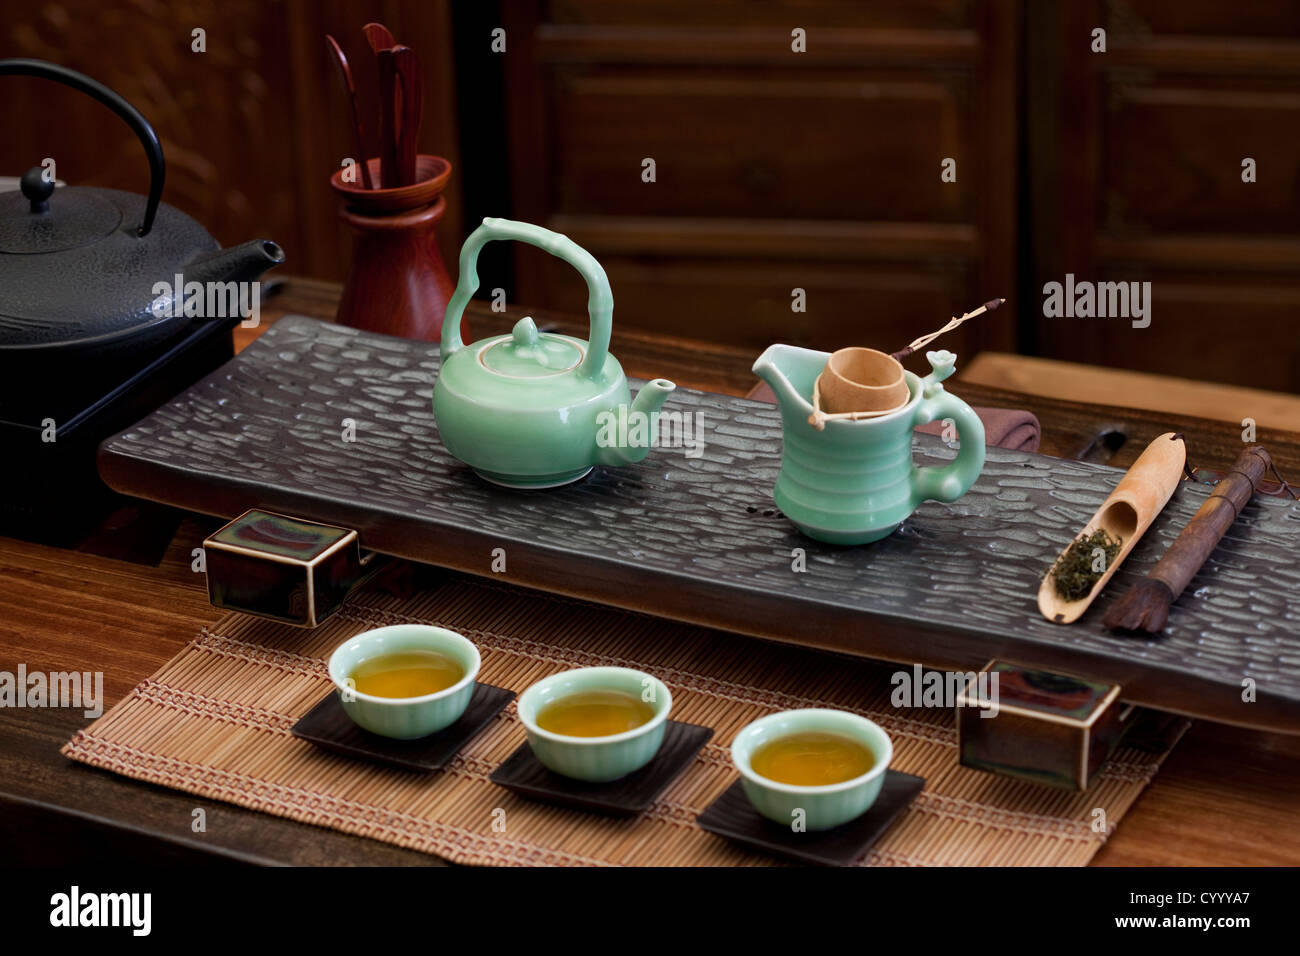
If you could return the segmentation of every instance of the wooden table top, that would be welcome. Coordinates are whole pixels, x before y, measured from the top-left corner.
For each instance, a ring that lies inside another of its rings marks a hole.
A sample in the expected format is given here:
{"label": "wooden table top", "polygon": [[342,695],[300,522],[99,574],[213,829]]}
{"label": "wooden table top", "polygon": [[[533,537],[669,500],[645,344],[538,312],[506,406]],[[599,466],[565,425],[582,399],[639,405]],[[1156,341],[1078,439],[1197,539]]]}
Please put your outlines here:
{"label": "wooden table top", "polygon": [[[78,709],[0,709],[0,839],[15,864],[103,859],[107,853],[144,861],[291,864],[427,865],[438,861],[424,854],[221,804],[114,776],[68,761],[57,750],[87,720]],[[0,671],[103,671],[105,706],[110,706],[172,656],[218,613],[207,604],[203,575],[191,569],[192,553],[218,522],[144,506],[124,509],[75,551],[0,538]],[[1294,865],[1300,863],[1300,832],[1292,823],[1300,785],[1300,739],[1197,722],[1168,759],[1160,773],[1095,859],[1099,865]],[[1069,458],[1081,455],[1126,468],[1151,438],[1173,428],[1186,434],[1193,464],[1224,470],[1240,451],[1240,427],[1160,412],[1082,404],[963,381],[952,388],[972,404],[1030,408],[1043,423],[1042,453]],[[631,376],[666,376],[691,387],[742,395],[755,383],[748,351],[615,331],[612,347]],[[262,310],[265,322],[287,313],[332,317],[339,289],[329,283],[290,279]],[[1300,433],[1261,428],[1258,434],[1288,478],[1300,474]],[[471,306],[475,337],[507,328],[519,313],[496,314]],[[147,538],[166,549],[159,562],[139,563]],[[540,324],[573,325],[562,317],[534,313]],[[195,832],[193,810],[206,812],[206,830]]]}

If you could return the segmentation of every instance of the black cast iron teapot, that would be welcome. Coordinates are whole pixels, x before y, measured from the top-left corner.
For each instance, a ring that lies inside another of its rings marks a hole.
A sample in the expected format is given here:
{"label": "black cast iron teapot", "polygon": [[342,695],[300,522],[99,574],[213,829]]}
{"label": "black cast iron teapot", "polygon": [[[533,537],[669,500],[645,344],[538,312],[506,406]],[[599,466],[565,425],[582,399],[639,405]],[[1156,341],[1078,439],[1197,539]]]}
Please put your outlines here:
{"label": "black cast iron teapot", "polygon": [[[54,186],[40,166],[30,170],[21,179],[21,192],[0,193],[0,375],[29,380],[56,370],[64,376],[84,362],[96,363],[160,343],[201,321],[214,318],[199,308],[186,315],[180,303],[159,294],[160,283],[174,289],[177,275],[187,284],[249,283],[285,259],[279,246],[267,240],[253,240],[226,250],[193,218],[161,202],[165,173],[163,149],[152,127],[134,107],[111,89],[80,73],[52,63],[28,59],[0,59],[0,75],[25,75],[49,79],[83,92],[113,110],[135,132],[145,150],[151,172],[148,198],[112,189]],[[207,298],[227,306],[229,288]]]}

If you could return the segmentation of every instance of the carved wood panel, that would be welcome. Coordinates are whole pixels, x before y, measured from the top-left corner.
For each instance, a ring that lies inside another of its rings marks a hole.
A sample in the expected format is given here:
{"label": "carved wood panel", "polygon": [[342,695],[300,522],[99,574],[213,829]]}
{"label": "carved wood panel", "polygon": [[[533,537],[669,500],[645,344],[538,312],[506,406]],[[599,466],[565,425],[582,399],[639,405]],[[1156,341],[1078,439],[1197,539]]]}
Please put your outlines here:
{"label": "carved wood panel", "polygon": [[[965,350],[1015,347],[1018,2],[696,4],[687,2],[637,2],[615,5],[561,0],[506,5],[506,28],[514,49],[506,64],[513,203],[517,216],[564,229],[607,264],[622,323],[759,348],[779,338],[828,347],[908,339],[995,295],[1009,296],[1011,307],[952,343]],[[518,301],[569,309],[582,300],[565,270],[525,251],[516,255]],[[806,53],[792,48],[794,26],[806,31]],[[809,299],[806,313],[790,309],[797,288]],[[956,162],[956,182],[943,181],[943,160]]]}
{"label": "carved wood panel", "polygon": [[[1025,290],[1040,297],[1042,284],[1073,273],[1077,281],[1151,282],[1151,325],[1135,329],[1125,320],[1040,318],[1035,321],[1043,355],[1285,391],[1300,390],[1300,334],[1295,333],[1295,308],[1300,299],[1300,243],[1296,237],[1300,195],[1300,3],[1229,5],[1171,0],[1073,0],[1045,15],[1035,6],[1036,27],[1052,53],[1030,72],[1051,82],[1037,114],[1046,119],[1030,146],[1031,167],[1046,168],[1033,196],[1035,271]],[[1095,29],[1105,29],[1106,52],[1093,52]]]}

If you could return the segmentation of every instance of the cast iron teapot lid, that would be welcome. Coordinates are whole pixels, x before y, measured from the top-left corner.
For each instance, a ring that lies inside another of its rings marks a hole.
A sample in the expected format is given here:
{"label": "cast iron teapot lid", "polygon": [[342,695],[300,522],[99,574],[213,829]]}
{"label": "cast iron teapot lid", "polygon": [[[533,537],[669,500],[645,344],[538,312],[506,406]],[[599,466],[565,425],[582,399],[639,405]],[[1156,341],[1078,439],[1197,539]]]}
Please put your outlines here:
{"label": "cast iron teapot lid", "polygon": [[148,198],[117,190],[83,187],[56,187],[49,170],[41,165],[28,170],[21,179],[19,192],[0,193],[0,356],[16,357],[53,348],[63,351],[100,347],[123,340],[139,346],[168,334],[183,317],[154,307],[160,282],[171,286],[178,274],[187,282],[249,281],[284,259],[276,244],[259,240],[226,250],[193,218],[160,202],[166,172],[162,147],[153,129],[140,112],[111,89],[76,71],[40,60],[0,59],[0,75],[26,75],[49,79],[83,92],[113,110],[135,132],[145,150],[151,172]]}

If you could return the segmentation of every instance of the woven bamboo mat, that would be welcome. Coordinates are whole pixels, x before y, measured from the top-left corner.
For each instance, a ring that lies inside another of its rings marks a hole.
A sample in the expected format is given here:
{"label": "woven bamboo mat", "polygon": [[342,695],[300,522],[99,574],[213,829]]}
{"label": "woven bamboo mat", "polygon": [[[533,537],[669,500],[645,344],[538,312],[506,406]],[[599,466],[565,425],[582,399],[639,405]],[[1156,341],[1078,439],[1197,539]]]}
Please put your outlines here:
{"label": "woven bamboo mat", "polygon": [[[448,575],[423,592],[405,597],[372,585],[362,589],[325,625],[307,632],[238,614],[224,616],[62,749],[72,759],[167,787],[473,864],[516,865],[766,865],[772,862],[696,828],[695,817],[737,778],[729,760],[729,743],[743,725],[773,710],[822,705],[857,711],[885,727],[895,743],[894,768],[925,777],[926,788],[879,842],[858,861],[862,865],[1084,865],[1155,774],[1164,755],[1121,749],[1087,793],[1063,792],[958,767],[953,713],[945,708],[896,708],[890,703],[892,667],[778,646],[518,589],[491,580]],[[529,802],[490,783],[489,776],[525,739],[512,704],[443,771],[426,776],[332,756],[289,734],[291,726],[331,690],[324,663],[335,645],[367,628],[401,622],[435,623],[468,635],[482,650],[482,681],[520,691],[547,674],[579,665],[620,664],[657,674],[674,693],[674,718],[715,728],[714,738],[644,816],[619,820]],[[1104,809],[1107,833],[1094,830],[1095,808]]]}

